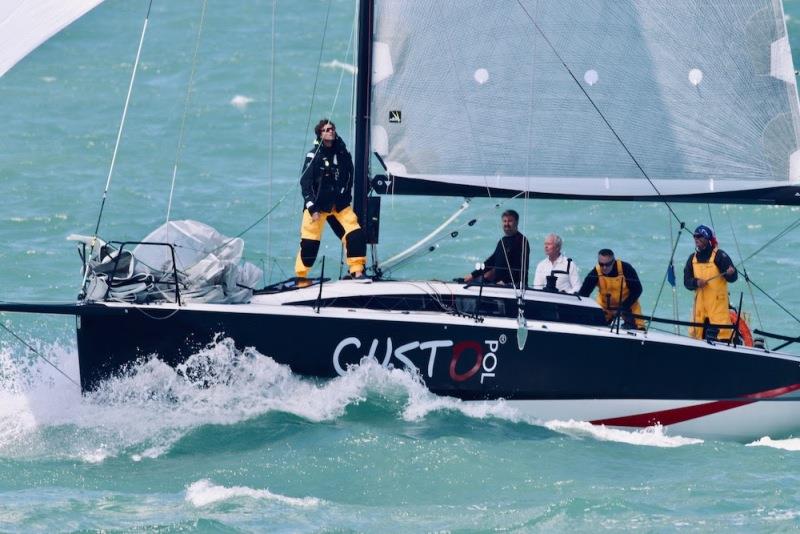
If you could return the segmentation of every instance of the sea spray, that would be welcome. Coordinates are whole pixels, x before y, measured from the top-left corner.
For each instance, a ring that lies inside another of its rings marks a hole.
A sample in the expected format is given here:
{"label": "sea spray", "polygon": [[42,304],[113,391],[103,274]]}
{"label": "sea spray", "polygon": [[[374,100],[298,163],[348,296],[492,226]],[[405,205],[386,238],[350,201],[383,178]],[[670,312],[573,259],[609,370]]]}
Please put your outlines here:
{"label": "sea spray", "polygon": [[296,498],[273,493],[266,489],[256,489],[239,486],[227,487],[214,484],[209,479],[203,479],[190,484],[186,490],[186,501],[197,507],[207,506],[222,501],[245,498],[272,501],[293,506],[304,507],[316,507],[323,501],[313,497]]}
{"label": "sea spray", "polygon": [[663,426],[659,425],[633,430],[626,430],[600,425],[594,425],[588,422],[580,421],[554,421],[543,423],[547,428],[571,436],[581,438],[591,438],[603,441],[610,441],[627,444],[669,448],[690,445],[702,444],[703,440],[678,436],[665,435]]}

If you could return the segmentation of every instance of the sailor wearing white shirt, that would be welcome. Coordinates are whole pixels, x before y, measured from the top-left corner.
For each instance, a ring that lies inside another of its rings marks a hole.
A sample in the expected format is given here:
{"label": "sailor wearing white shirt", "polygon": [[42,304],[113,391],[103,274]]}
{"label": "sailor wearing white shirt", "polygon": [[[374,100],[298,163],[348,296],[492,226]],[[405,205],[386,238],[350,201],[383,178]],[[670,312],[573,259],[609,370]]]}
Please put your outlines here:
{"label": "sailor wearing white shirt", "polygon": [[556,277],[555,282],[555,290],[568,293],[576,293],[580,290],[581,284],[579,280],[579,270],[575,263],[561,253],[561,249],[563,242],[560,236],[551,233],[545,238],[544,245],[544,251],[547,257],[537,264],[533,285],[534,289],[545,289],[547,286],[547,277],[552,274]]}

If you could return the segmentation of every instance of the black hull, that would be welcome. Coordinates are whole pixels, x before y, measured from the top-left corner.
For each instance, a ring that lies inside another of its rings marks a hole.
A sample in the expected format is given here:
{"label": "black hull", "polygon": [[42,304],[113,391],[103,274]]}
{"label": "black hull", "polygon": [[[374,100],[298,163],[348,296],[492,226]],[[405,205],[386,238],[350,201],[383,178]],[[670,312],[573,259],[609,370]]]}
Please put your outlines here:
{"label": "black hull", "polygon": [[413,364],[432,393],[470,400],[503,398],[513,400],[610,399],[713,400],[741,399],[773,390],[792,391],[800,382],[800,366],[796,358],[776,356],[742,347],[734,349],[665,336],[674,341],[655,340],[624,332],[617,334],[601,328],[584,328],[571,332],[557,325],[531,324],[525,349],[519,352],[512,321],[504,321],[505,328],[461,318],[446,317],[423,321],[421,316],[394,321],[386,315],[365,318],[369,311],[315,314],[311,309],[277,314],[182,309],[176,310],[88,305],[79,316],[78,343],[82,389],[89,390],[143,356],[154,354],[174,367],[221,335],[232,338],[239,348],[252,347],[301,375],[332,379],[350,364],[355,364],[370,353],[385,366],[404,367]]}

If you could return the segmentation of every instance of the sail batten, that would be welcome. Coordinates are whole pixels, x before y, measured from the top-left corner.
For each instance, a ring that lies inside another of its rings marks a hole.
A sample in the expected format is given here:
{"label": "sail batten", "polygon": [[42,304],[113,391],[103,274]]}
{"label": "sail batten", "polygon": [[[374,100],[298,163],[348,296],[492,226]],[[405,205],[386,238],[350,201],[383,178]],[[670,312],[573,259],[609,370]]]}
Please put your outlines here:
{"label": "sail batten", "polygon": [[98,5],[103,0],[3,0],[0,4],[0,77],[41,44]]}
{"label": "sail batten", "polygon": [[800,148],[797,90],[781,3],[776,0],[684,0],[674,3],[627,0],[546,0],[511,2],[499,10],[494,0],[465,0],[456,4],[415,0],[376,2],[375,41],[380,49],[380,76],[373,78],[372,145],[387,163],[390,173],[409,179],[458,186],[496,188],[576,197],[589,196],[639,197],[658,194],[687,195],[767,189],[800,185],[797,153]]}

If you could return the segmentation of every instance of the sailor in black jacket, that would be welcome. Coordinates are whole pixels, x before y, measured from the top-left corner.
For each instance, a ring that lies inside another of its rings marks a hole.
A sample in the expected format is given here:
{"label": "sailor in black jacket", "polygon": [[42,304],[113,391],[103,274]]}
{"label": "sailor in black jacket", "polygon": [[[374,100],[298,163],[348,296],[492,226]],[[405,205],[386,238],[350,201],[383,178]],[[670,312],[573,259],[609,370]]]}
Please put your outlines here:
{"label": "sailor in black jacket", "polygon": [[514,210],[506,210],[501,217],[504,235],[498,243],[494,252],[484,263],[483,267],[472,272],[463,278],[466,283],[479,282],[481,276],[485,282],[497,284],[510,284],[517,288],[526,287],[528,277],[530,248],[526,237],[518,231],[519,214]]}
{"label": "sailor in black jacket", "polygon": [[315,261],[318,252],[325,221],[329,224],[336,234],[344,243],[350,275],[354,278],[363,277],[366,260],[366,239],[352,208],[353,162],[345,144],[336,134],[335,124],[327,119],[322,119],[315,127],[316,140],[313,149],[307,154],[300,182],[304,205],[300,247],[295,264],[295,271],[298,278],[306,278]]}

